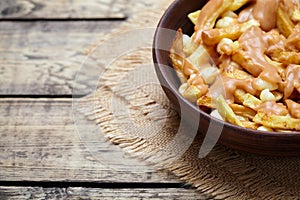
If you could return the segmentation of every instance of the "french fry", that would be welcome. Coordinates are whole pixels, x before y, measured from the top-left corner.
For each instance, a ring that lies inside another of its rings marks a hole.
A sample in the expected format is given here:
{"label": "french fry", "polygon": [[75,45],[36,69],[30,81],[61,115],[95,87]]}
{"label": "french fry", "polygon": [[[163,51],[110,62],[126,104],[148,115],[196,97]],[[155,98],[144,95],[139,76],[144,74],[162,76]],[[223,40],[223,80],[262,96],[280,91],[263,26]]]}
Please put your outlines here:
{"label": "french fry", "polygon": [[300,119],[290,118],[292,117],[287,116],[269,115],[265,113],[256,113],[258,114],[254,117],[253,121],[257,123],[257,124],[261,124],[267,127],[269,127],[273,129],[292,130],[300,131]]}
{"label": "french fry", "polygon": [[198,11],[193,12],[188,15],[188,17],[195,26],[197,22],[197,20],[198,18],[201,11],[202,10],[198,10]]}
{"label": "french fry", "polygon": [[281,52],[279,55],[278,60],[283,63],[288,64],[296,64],[300,65],[300,53],[298,52]]}
{"label": "french fry", "polygon": [[291,34],[294,27],[294,25],[290,18],[289,18],[288,14],[285,9],[283,5],[281,3],[277,11],[277,26],[280,32],[286,37],[287,37]]}
{"label": "french fry", "polygon": [[207,95],[205,95],[201,96],[199,99],[198,97],[197,104],[198,106],[203,107],[212,108],[216,108],[216,104],[211,97]]}
{"label": "french fry", "polygon": [[[242,122],[249,122],[249,119],[246,117],[240,115],[236,115],[238,119]],[[229,103],[229,105],[230,105],[230,104]],[[235,112],[235,114],[236,114],[236,113]]]}
{"label": "french fry", "polygon": [[256,111],[248,107],[242,105],[236,104],[229,104],[232,109],[236,115],[239,115],[247,118],[252,120],[256,114]]}
{"label": "french fry", "polygon": [[234,92],[235,102],[236,102],[240,104],[244,104],[243,103],[246,98],[246,92],[244,90],[238,89]]}
{"label": "french fry", "polygon": [[248,93],[245,96],[245,98],[243,102],[243,105],[248,107],[252,109],[257,111],[262,102],[261,100],[252,95]]}
{"label": "french fry", "polygon": [[244,116],[238,115],[237,116],[239,120],[240,120],[243,125],[243,127],[251,129],[258,130],[256,129],[260,126],[254,122],[249,120],[250,119]]}
{"label": "french fry", "polygon": [[183,72],[184,62],[183,43],[183,36],[182,29],[178,29],[177,34],[176,32],[175,38],[171,45],[170,52],[170,58],[173,64],[174,70],[175,70],[177,74],[179,79],[180,79],[181,83],[183,83],[187,81],[187,77]]}
{"label": "french fry", "polygon": [[243,127],[256,130],[258,129],[260,125],[254,122],[250,121],[241,121],[241,122],[243,125]]}
{"label": "french fry", "polygon": [[300,19],[300,5],[298,1],[290,0],[281,0],[281,3],[282,5],[285,9],[288,14],[288,15],[293,22],[298,22]]}
{"label": "french fry", "polygon": [[247,57],[246,52],[240,49],[236,51],[235,51],[232,56],[232,60],[237,63],[241,66],[252,75],[256,77],[257,76],[259,76],[259,71],[257,70],[257,66],[255,66],[253,59],[254,58],[251,58]]}
{"label": "french fry", "polygon": [[230,7],[234,1],[235,0],[210,0],[203,8],[199,15],[195,28],[196,31],[202,29],[213,28],[217,19],[221,16],[221,14],[227,11]]}
{"label": "french fry", "polygon": [[229,9],[232,11],[235,11],[239,9],[243,6],[249,2],[251,2],[251,0],[234,0],[234,1],[231,5]]}
{"label": "french fry", "polygon": [[234,40],[238,39],[241,35],[243,33],[248,29],[252,27],[253,26],[259,26],[259,23],[255,20],[250,20],[245,23],[240,23],[232,24],[231,26],[227,26],[226,28],[217,29],[213,29],[205,30],[202,32],[202,39],[205,45],[214,45],[218,43],[224,38],[228,38],[232,40]]}
{"label": "french fry", "polygon": [[198,44],[198,45],[202,43],[202,39],[201,37],[203,28],[204,29],[210,29],[214,27],[217,19],[224,13],[229,10],[229,8],[232,4],[234,0],[209,0],[202,9],[198,17],[195,27],[195,33],[194,33],[192,38],[193,38],[194,43]]}
{"label": "french fry", "polygon": [[278,91],[272,91],[271,93],[274,95],[275,99],[275,101],[280,101],[283,97],[283,93],[282,93]]}
{"label": "french fry", "polygon": [[233,67],[233,69],[231,70],[227,70],[223,73],[225,73],[227,77],[232,78],[243,80],[244,79],[252,78],[252,76],[246,72],[240,69]]}
{"label": "french fry", "polygon": [[299,37],[300,29],[300,23],[298,23],[293,30],[291,34],[287,39],[284,44],[285,49],[289,51],[293,51],[298,52],[300,49],[300,35]]}
{"label": "french fry", "polygon": [[284,81],[285,79],[285,64],[284,64],[280,62],[275,61],[271,59],[266,55],[264,55],[265,60],[276,68],[280,76]]}
{"label": "french fry", "polygon": [[231,108],[227,103],[223,96],[221,94],[217,99],[217,108],[220,114],[225,120],[229,122],[237,125],[240,126],[244,127],[243,123],[240,121],[234,112]]}

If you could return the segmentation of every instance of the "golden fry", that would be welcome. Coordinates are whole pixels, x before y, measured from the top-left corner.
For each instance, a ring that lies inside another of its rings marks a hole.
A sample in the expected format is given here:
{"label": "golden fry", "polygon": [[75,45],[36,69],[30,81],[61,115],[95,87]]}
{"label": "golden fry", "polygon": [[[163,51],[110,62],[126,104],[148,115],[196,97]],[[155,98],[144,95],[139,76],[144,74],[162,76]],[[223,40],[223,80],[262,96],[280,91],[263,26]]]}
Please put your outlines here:
{"label": "golden fry", "polygon": [[287,37],[291,34],[294,27],[294,25],[290,18],[289,18],[288,14],[285,9],[282,5],[280,5],[277,11],[277,26],[280,32],[286,37]]}
{"label": "golden fry", "polygon": [[210,0],[203,8],[199,15],[195,28],[196,31],[202,29],[213,28],[217,19],[221,16],[221,14],[230,9],[228,8],[232,5],[233,1],[234,0]]}
{"label": "golden fry", "polygon": [[282,93],[278,91],[272,91],[271,93],[274,95],[275,99],[275,101],[280,101],[283,97],[283,93]]}
{"label": "golden fry", "polygon": [[196,11],[192,13],[189,14],[188,17],[191,21],[192,23],[196,25],[197,21],[198,18],[201,11],[202,10],[197,10],[199,11]]}
{"label": "golden fry", "polygon": [[243,127],[243,125],[229,105],[228,105],[226,101],[222,95],[220,95],[217,99],[217,108],[220,114],[225,120],[229,122]]}
{"label": "golden fry", "polygon": [[230,104],[230,106],[236,115],[239,115],[247,118],[252,120],[256,114],[256,111],[248,107],[242,105],[236,104]]}
{"label": "golden fry", "polygon": [[243,127],[256,130],[258,129],[260,125],[254,122],[248,121],[241,121],[241,122],[243,125]]}
{"label": "golden fry", "polygon": [[204,30],[202,33],[202,39],[204,44],[207,45],[214,45],[218,43],[224,38],[228,38],[232,40],[236,40],[242,34],[240,30],[240,25],[239,27],[238,23],[227,28],[217,29]]}
{"label": "golden fry", "polygon": [[259,106],[261,105],[262,101],[254,96],[248,93],[245,96],[245,98],[243,102],[243,105],[248,107],[252,109],[257,111]]}
{"label": "golden fry", "polygon": [[199,99],[198,97],[197,104],[198,106],[203,107],[212,108],[216,108],[216,104],[211,97],[207,95],[205,95],[201,96]]}
{"label": "golden fry", "polygon": [[277,70],[282,79],[285,80],[285,69],[286,69],[284,64],[283,63],[274,61],[271,59],[266,55],[264,57],[268,63],[269,63],[274,66]]}
{"label": "golden fry", "polygon": [[241,80],[251,78],[252,76],[248,73],[243,70],[233,67],[231,70],[227,70],[223,73],[225,73],[227,77],[232,78],[239,79]]}
{"label": "golden fry", "polygon": [[195,26],[195,32],[193,36],[193,42],[197,44],[201,44],[202,40],[201,36],[202,34],[202,30],[205,29],[210,29],[214,27],[217,19],[225,12],[228,11],[234,0],[209,0],[202,9],[198,17],[197,22]]}
{"label": "golden fry", "polygon": [[270,115],[263,113],[259,113],[254,117],[253,121],[259,124],[261,124],[267,127],[274,129],[293,130],[300,131],[300,119],[290,118],[292,117],[286,116]]}
{"label": "golden fry", "polygon": [[278,58],[279,61],[286,64],[296,64],[300,65],[300,53],[298,52],[281,52]]}
{"label": "golden fry", "polygon": [[237,89],[234,94],[235,99],[235,103],[236,102],[240,104],[244,104],[243,103],[246,97],[246,92],[244,90],[238,89]]}
{"label": "golden fry", "polygon": [[175,70],[177,74],[179,79],[180,79],[181,83],[183,83],[187,81],[187,76],[183,74],[184,62],[183,43],[183,36],[182,29],[178,29],[174,40],[171,45],[170,54],[170,58],[173,64],[174,70]]}
{"label": "golden fry", "polygon": [[239,9],[243,6],[249,2],[251,2],[251,0],[234,0],[234,1],[230,7],[229,10],[234,11],[238,10]]}
{"label": "golden fry", "polygon": [[281,6],[285,9],[288,14],[288,15],[293,22],[297,22],[300,21],[300,6],[299,1],[295,0],[281,0]]}
{"label": "golden fry", "polygon": [[291,34],[287,39],[284,44],[285,49],[289,51],[293,51],[296,52],[300,51],[300,23],[296,25]]}
{"label": "golden fry", "polygon": [[225,28],[218,29],[214,29],[204,30],[202,33],[202,39],[204,44],[209,45],[214,45],[218,43],[224,38],[228,38],[232,40],[235,40],[239,38],[243,32],[244,32],[248,29],[253,26],[259,26],[259,23],[255,20],[249,20],[248,22],[242,23],[232,24],[232,25]]}

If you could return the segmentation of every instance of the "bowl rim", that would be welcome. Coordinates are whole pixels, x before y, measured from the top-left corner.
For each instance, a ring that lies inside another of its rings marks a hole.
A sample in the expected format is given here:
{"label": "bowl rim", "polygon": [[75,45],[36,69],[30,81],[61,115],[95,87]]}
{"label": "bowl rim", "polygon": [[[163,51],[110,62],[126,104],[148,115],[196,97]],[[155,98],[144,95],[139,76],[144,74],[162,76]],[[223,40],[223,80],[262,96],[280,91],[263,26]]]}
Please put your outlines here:
{"label": "bowl rim", "polygon": [[[246,128],[224,121],[218,119],[211,116],[207,113],[183,97],[179,92],[175,85],[171,84],[169,79],[167,77],[165,71],[161,69],[162,63],[158,55],[160,54],[159,44],[159,31],[161,28],[165,29],[164,24],[169,20],[168,16],[172,11],[174,9],[181,5],[185,0],[176,0],[171,3],[164,13],[160,19],[155,31],[152,47],[152,54],[154,62],[156,73],[160,73],[162,77],[167,84],[169,89],[171,89],[171,92],[175,95],[177,99],[185,104],[189,107],[193,109],[193,112],[198,113],[208,119],[214,121],[209,123],[215,123],[224,125],[224,127],[227,127],[242,134],[246,133],[258,137],[265,136],[291,138],[296,137],[300,138],[300,131],[285,132],[263,131]],[[168,67],[174,67],[169,65],[168,65]]]}

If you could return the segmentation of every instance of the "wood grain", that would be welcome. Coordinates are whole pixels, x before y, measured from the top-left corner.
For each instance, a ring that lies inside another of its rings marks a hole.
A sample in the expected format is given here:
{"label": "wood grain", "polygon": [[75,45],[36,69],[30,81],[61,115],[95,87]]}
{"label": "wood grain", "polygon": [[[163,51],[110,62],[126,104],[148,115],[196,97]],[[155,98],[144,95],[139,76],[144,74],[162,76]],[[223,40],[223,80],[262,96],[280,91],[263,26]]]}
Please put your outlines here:
{"label": "wood grain", "polygon": [[117,18],[121,19],[126,17],[126,6],[129,0],[91,0],[87,1],[75,0],[70,1],[66,0],[56,0],[52,1],[34,0],[2,0],[0,4],[0,17],[3,19],[37,19],[72,19],[77,18],[81,19],[88,18]]}
{"label": "wood grain", "polygon": [[[101,39],[104,35],[121,26],[123,21],[97,21],[99,18],[92,18],[88,21],[53,21],[45,14],[42,15],[51,21],[29,21],[1,21],[0,26],[0,33],[1,37],[0,46],[0,95],[71,95],[74,87],[77,70],[81,67],[83,62],[86,58],[87,51]],[[161,14],[168,3],[164,2],[135,0],[120,1],[111,0],[113,4],[126,4],[127,8],[126,11],[136,18],[132,23],[149,24],[150,19],[146,18],[147,14],[147,10],[159,10],[157,16]],[[42,8],[46,9],[48,4],[63,3],[70,3],[70,1],[53,1],[49,2],[36,0],[32,1],[5,0],[0,2],[0,7],[9,4],[15,5],[19,2],[37,2],[47,4]],[[92,84],[89,76],[84,75],[83,78],[76,87],[88,94]],[[93,61],[91,59],[89,65],[103,67],[101,60]],[[78,3],[87,4],[84,1],[74,0],[72,6]],[[150,17],[154,22],[150,24],[156,25],[158,19]],[[98,3],[105,0],[92,0],[88,3],[94,2]],[[98,75],[99,70],[90,72],[93,75]],[[95,13],[96,11],[92,9],[87,9],[89,13]],[[138,18],[138,13],[142,13],[144,17]],[[19,17],[24,19],[24,15]],[[59,13],[65,13],[60,10]],[[57,8],[52,6],[52,9]]]}
{"label": "wood grain", "polygon": [[[157,172],[151,167],[141,160],[132,159],[125,155],[120,148],[105,141],[104,137],[99,128],[92,122],[88,121],[81,123],[81,127],[75,126],[72,110],[72,104],[71,99],[0,99],[0,181],[75,181],[108,182],[171,182],[180,183],[180,181],[172,175],[166,172]],[[83,130],[87,132],[79,132]]]}
{"label": "wood grain", "polygon": [[175,199],[182,200],[191,199],[195,200],[208,199],[207,197],[190,189],[178,188],[156,188],[134,189],[114,189],[92,188],[76,188],[72,187],[68,188],[52,188],[30,187],[0,187],[0,198],[4,200],[9,199],[96,199],[107,200],[116,199],[121,200],[128,199],[132,200],[151,199],[155,200],[166,199]]}
{"label": "wood grain", "polygon": [[[71,95],[77,70],[82,66],[82,62],[86,59],[86,52],[93,44],[98,42],[101,37],[120,25],[122,21],[105,21],[101,22],[93,21],[87,22],[0,22],[0,33],[1,37],[0,46],[0,94],[16,94],[47,95]],[[83,80],[78,86],[84,90],[89,87],[89,80]],[[89,63],[96,66],[101,65],[101,63]],[[96,74],[98,72],[90,72]]]}
{"label": "wood grain", "polygon": [[143,1],[145,0],[87,0],[89,1],[75,0],[70,1],[66,0],[55,0],[51,1],[35,0],[2,0],[0,3],[0,19],[5,20],[12,20],[10,19],[19,20],[33,20],[38,19],[42,20],[44,19],[49,20],[64,19],[62,20],[83,19],[122,19],[129,18],[134,15],[140,12],[144,12],[150,9],[165,9],[166,7],[172,0],[159,1],[153,0]]}

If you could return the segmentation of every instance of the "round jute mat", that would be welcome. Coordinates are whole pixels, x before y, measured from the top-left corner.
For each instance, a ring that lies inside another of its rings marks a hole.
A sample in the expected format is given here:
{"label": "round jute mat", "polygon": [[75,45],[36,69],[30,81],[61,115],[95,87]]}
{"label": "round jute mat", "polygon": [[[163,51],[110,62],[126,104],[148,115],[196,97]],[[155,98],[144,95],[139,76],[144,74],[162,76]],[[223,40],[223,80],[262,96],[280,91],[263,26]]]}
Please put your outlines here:
{"label": "round jute mat", "polygon": [[[199,158],[199,150],[202,143],[202,137],[197,135],[193,138],[189,132],[189,127],[180,127],[180,118],[171,105],[158,83],[152,62],[151,45],[153,37],[145,38],[155,27],[164,10],[171,1],[158,1],[156,6],[150,8],[146,5],[138,12],[111,34],[105,37],[89,52],[89,56],[98,66],[101,72],[95,90],[89,95],[80,100],[80,107],[82,111],[97,123],[109,141],[120,146],[131,155],[144,159],[158,168],[169,170],[181,179],[194,186],[201,191],[210,196],[217,199],[300,199],[300,158],[294,157],[286,158],[259,156],[240,152],[229,149],[221,145],[216,145],[206,158]],[[136,45],[140,40],[144,33],[143,45]],[[123,52],[114,53],[122,44]],[[110,40],[113,44],[109,43],[101,45]],[[109,62],[104,60],[109,57]]]}

